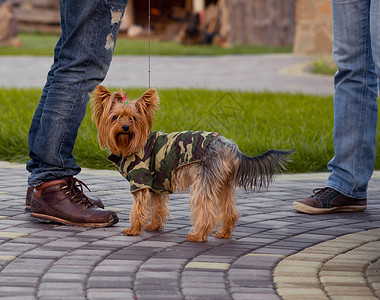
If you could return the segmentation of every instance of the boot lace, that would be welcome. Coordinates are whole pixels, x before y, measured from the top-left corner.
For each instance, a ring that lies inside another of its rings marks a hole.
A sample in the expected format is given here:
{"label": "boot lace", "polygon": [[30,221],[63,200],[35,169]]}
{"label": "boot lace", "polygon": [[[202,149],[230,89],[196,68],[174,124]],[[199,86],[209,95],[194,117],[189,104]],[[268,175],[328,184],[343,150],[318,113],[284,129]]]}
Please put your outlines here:
{"label": "boot lace", "polygon": [[67,184],[61,188],[62,190],[67,189],[69,190],[66,193],[78,206],[82,204],[86,206],[84,208],[85,210],[88,208],[93,206],[94,202],[84,194],[84,192],[83,185],[89,192],[90,190],[85,183],[78,179],[73,177],[69,178],[71,179],[66,180]]}
{"label": "boot lace", "polygon": [[325,188],[318,188],[313,190],[313,195],[310,196],[311,198],[322,199],[326,196],[331,192],[331,188],[327,187],[323,187]]}

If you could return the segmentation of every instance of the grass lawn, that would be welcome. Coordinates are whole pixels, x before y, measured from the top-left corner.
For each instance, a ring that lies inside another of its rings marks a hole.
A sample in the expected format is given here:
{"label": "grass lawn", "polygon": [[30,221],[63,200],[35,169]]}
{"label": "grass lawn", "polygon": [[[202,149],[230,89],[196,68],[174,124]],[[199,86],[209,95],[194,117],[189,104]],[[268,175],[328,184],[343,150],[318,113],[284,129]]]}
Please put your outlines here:
{"label": "grass lawn", "polygon": [[[200,130],[217,131],[228,138],[237,142],[241,150],[248,155],[255,156],[269,149],[291,149],[296,151],[289,166],[289,172],[303,172],[326,171],[326,164],[333,155],[333,140],[332,136],[333,120],[332,98],[297,94],[211,91],[199,89],[162,89],[158,91],[161,99],[161,106],[154,125],[154,130],[162,130],[167,132],[185,130]],[[0,160],[24,163],[28,160],[28,154],[27,135],[33,113],[38,101],[41,90],[37,89],[0,89],[0,98],[2,102],[0,109]],[[96,128],[91,120],[90,106],[80,129],[74,153],[78,163],[83,167],[96,168],[114,168],[106,159],[107,152],[98,148]],[[131,98],[137,97],[144,91],[140,89],[126,89]],[[377,159],[376,168],[380,170],[380,159]],[[379,158],[380,148],[378,144],[377,156]],[[378,130],[378,143],[380,139],[380,130]]]}
{"label": "grass lawn", "polygon": [[333,60],[332,56],[322,56],[315,59],[314,60],[309,70],[313,73],[325,75],[334,75],[337,71],[338,70]]}
{"label": "grass lawn", "polygon": [[[291,53],[292,49],[292,46],[282,47],[269,47],[263,46],[237,45],[227,49],[212,45],[197,45],[185,46],[175,42],[163,42],[151,41],[151,55],[215,55],[238,54],[251,54],[274,53]],[[22,42],[22,47],[18,48],[8,47],[0,47],[0,55],[52,55],[54,47],[60,37],[56,35],[48,35],[23,33],[18,36]],[[135,40],[119,38],[116,44],[115,51],[115,55],[144,55],[148,54],[148,40]]]}

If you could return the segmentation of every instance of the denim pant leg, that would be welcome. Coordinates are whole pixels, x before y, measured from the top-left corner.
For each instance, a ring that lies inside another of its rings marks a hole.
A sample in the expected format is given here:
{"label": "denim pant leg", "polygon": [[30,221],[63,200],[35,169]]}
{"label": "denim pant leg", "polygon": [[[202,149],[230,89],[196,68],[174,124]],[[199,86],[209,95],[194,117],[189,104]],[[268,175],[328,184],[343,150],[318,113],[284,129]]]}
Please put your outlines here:
{"label": "denim pant leg", "polygon": [[80,172],[80,168],[76,163],[72,154],[79,127],[84,117],[91,91],[105,78],[111,61],[114,47],[117,38],[120,22],[128,0],[59,0],[62,34],[56,48],[55,62],[52,67],[42,96],[31,125],[29,143],[32,161],[27,166],[31,173],[28,180],[28,185],[38,185],[44,182],[67,176],[74,176]]}
{"label": "denim pant leg", "polygon": [[[359,199],[366,198],[368,182],[373,172],[375,160],[377,116],[378,73],[377,75],[373,55],[380,53],[373,51],[371,44],[372,34],[376,33],[377,37],[372,37],[378,40],[379,26],[375,29],[370,28],[370,10],[372,1],[355,0],[351,1],[341,0],[332,0],[334,45],[333,46],[333,54],[335,62],[339,70],[335,76],[334,117],[334,141],[335,157],[327,164],[331,173],[327,181],[326,186],[333,188],[347,196]],[[378,65],[378,55],[375,59]]]}
{"label": "denim pant leg", "polygon": [[29,149],[29,154],[30,158],[31,158],[27,164],[26,169],[32,174],[33,170],[39,167],[39,161],[37,156],[32,151],[40,123],[40,121],[46,99],[50,86],[52,79],[53,79],[55,70],[58,68],[58,55],[60,51],[61,44],[62,38],[60,38],[55,47],[54,52],[54,62],[49,71],[47,75],[47,79],[40,98],[39,103],[34,114],[29,131],[28,139]]}
{"label": "denim pant leg", "polygon": [[380,1],[371,1],[370,14],[370,23],[371,43],[371,47],[374,61],[376,69],[376,73],[378,77],[379,88],[380,88],[380,84],[379,80],[380,74],[380,23]]}

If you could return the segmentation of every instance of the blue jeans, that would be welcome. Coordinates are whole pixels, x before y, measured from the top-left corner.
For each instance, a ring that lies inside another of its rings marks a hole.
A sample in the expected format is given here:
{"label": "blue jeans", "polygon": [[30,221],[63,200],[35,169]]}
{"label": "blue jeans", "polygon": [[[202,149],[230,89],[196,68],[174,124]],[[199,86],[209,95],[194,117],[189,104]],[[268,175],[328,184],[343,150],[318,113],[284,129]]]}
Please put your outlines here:
{"label": "blue jeans", "polygon": [[380,68],[380,5],[378,0],[332,0],[333,28],[333,55],[338,71],[335,76],[334,117],[334,142],[335,156],[328,164],[328,168],[331,172],[326,185],[338,191],[347,196],[359,199],[366,199],[368,183],[373,172],[375,162],[376,136],[378,105],[377,101],[378,91],[378,83]]}
{"label": "blue jeans", "polygon": [[121,19],[128,0],[59,0],[62,34],[54,50],[54,62],[47,76],[47,80],[30,126],[28,141],[29,145],[29,154],[31,159],[27,164],[27,170],[31,173],[28,180],[29,186],[37,186],[45,182],[68,176],[77,175],[81,170],[72,154],[79,127],[84,117],[90,94],[94,89],[105,77],[111,61]]}

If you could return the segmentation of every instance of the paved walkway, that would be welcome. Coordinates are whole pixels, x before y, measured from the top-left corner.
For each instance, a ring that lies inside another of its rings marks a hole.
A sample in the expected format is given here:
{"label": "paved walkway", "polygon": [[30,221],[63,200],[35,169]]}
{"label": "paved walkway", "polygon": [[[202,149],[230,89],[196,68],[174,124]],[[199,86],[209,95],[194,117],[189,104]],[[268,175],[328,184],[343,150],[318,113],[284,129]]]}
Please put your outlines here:
{"label": "paved walkway", "polygon": [[1,162],[0,167],[0,297],[12,299],[193,299],[237,300],[268,299],[380,299],[380,172],[375,172],[369,186],[369,204],[366,212],[310,216],[294,212],[291,205],[294,199],[310,194],[313,188],[320,187],[324,184],[327,174],[284,175],[279,177],[267,192],[249,194],[237,190],[237,200],[241,215],[231,240],[222,240],[211,238],[205,243],[186,242],[186,235],[190,228],[188,194],[172,194],[170,203],[171,217],[163,231],[151,233],[145,231],[141,237],[126,237],[121,232],[128,224],[128,216],[132,201],[128,184],[116,171],[83,170],[79,178],[87,183],[94,194],[102,198],[107,208],[118,212],[120,221],[115,227],[103,229],[91,229],[36,223],[23,211],[27,174],[23,166]]}
{"label": "paved walkway", "polygon": [[[281,54],[279,55],[250,55],[228,56],[195,57],[177,56],[173,57],[165,56],[153,56],[151,60],[151,86],[156,88],[175,87],[196,87],[201,88],[270,91],[281,91],[298,92],[310,94],[333,94],[333,81],[331,77],[310,75],[301,72],[302,68],[311,58],[306,56],[295,56],[291,54]],[[31,87],[42,87],[46,79],[46,74],[52,62],[52,57],[0,56],[0,86]],[[146,56],[115,56],[112,62],[104,84],[110,86],[127,88],[131,86],[148,87],[148,60]]]}
{"label": "paved walkway", "polygon": [[[135,237],[124,236],[121,232],[127,226],[132,200],[127,182],[115,171],[83,170],[79,178],[87,183],[95,196],[101,197],[107,207],[118,212],[120,222],[112,228],[92,229],[36,223],[23,211],[27,174],[23,165],[0,162],[0,299],[146,299],[261,300],[282,299],[286,300],[303,299],[380,299],[380,171],[375,173],[369,185],[368,208],[365,212],[310,216],[292,211],[292,200],[310,195],[313,189],[324,185],[328,174],[281,175],[268,191],[252,194],[237,191],[237,200],[241,215],[231,240],[210,239],[205,243],[190,243],[185,240],[190,227],[188,193],[171,195],[171,216],[164,230]],[[333,94],[332,77],[314,76],[302,73],[302,67],[310,58],[287,55],[262,55],[258,56],[194,57],[152,57],[152,87],[200,87],[230,89],[284,91],[318,94]],[[0,86],[31,87],[42,87],[51,62],[50,57],[0,57]],[[147,58],[131,57],[115,57],[104,84],[114,86],[147,86]]]}

